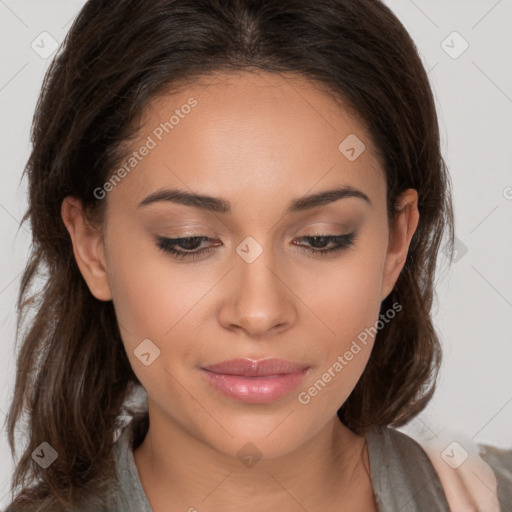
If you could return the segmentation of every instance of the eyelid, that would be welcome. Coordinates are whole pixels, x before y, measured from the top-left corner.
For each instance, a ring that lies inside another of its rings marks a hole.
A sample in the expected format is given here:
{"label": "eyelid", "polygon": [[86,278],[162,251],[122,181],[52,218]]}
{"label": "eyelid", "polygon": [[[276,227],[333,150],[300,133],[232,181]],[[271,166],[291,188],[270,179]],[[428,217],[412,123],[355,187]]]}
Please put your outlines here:
{"label": "eyelid", "polygon": [[[305,237],[338,236],[349,235],[356,229],[347,223],[325,222],[318,221],[303,227],[299,230],[293,230],[294,234],[287,237],[288,240]],[[188,224],[179,226],[168,226],[170,232],[166,233],[164,229],[159,231],[158,236],[155,232],[155,236],[172,239],[193,238],[207,238],[211,241],[218,241],[222,236],[217,232],[198,224],[197,226]],[[173,233],[173,229],[178,231]],[[230,230],[229,235],[233,234]]]}
{"label": "eyelid", "polygon": [[[355,230],[350,233],[337,235],[332,234],[308,235],[293,238],[293,244],[298,246],[301,250],[309,254],[314,257],[324,257],[331,256],[336,257],[338,253],[347,251],[354,246],[358,238],[358,234]],[[206,241],[215,242],[215,240],[204,236],[182,237],[172,239],[156,235],[156,244],[159,249],[170,254],[177,260],[191,261],[213,251],[214,247],[219,245],[219,242],[203,248],[199,248],[191,250],[176,249],[176,245],[183,241],[199,240],[201,244]],[[295,240],[302,240],[305,239],[326,239],[328,244],[334,244],[334,246],[328,249],[316,249],[300,243],[295,243]]]}
{"label": "eyelid", "polygon": [[339,222],[334,222],[320,221],[308,224],[302,228],[306,230],[311,229],[315,229],[319,226],[322,226],[317,229],[332,231],[340,230],[346,232],[347,232],[351,229],[351,225],[347,222],[343,223]]}
{"label": "eyelid", "polygon": [[183,227],[179,227],[174,226],[166,228],[158,229],[155,231],[158,232],[160,236],[173,239],[180,238],[186,238],[207,237],[212,239],[219,238],[220,235],[214,231],[210,229],[201,227],[202,226],[194,227],[189,226]]}

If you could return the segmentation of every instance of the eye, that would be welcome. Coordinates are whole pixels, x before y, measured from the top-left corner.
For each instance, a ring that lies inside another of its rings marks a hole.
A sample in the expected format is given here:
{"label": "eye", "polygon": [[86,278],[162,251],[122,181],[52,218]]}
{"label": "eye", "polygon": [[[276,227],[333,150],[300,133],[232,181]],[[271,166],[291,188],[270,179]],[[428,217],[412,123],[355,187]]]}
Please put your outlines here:
{"label": "eye", "polygon": [[[349,233],[351,234],[337,235],[325,235],[305,236],[300,238],[299,240],[303,240],[310,241],[311,247],[306,247],[300,246],[306,251],[316,256],[322,256],[344,250],[354,245],[354,242],[356,238],[356,233]],[[322,248],[329,244],[333,245],[329,248],[323,250]],[[294,242],[295,246],[300,244]]]}
{"label": "eye", "polygon": [[[157,247],[161,250],[171,255],[177,259],[196,258],[213,250],[214,246],[200,248],[204,242],[217,242],[207,236],[200,236],[176,238],[170,238],[157,236],[156,241]],[[297,239],[308,241],[311,247],[307,247],[294,241],[293,243],[298,246],[303,250],[315,256],[330,254],[346,249],[353,245],[356,238],[356,233],[351,233],[342,235],[326,235],[304,236]],[[222,245],[218,241],[215,245]],[[330,246],[329,248],[324,248]]]}
{"label": "eye", "polygon": [[[194,258],[203,254],[211,251],[214,247],[208,247],[198,250],[197,250],[204,241],[212,240],[209,237],[203,236],[176,238],[159,237],[157,239],[157,247],[163,251],[172,255],[177,259]],[[178,246],[182,246],[182,250],[175,248]]]}

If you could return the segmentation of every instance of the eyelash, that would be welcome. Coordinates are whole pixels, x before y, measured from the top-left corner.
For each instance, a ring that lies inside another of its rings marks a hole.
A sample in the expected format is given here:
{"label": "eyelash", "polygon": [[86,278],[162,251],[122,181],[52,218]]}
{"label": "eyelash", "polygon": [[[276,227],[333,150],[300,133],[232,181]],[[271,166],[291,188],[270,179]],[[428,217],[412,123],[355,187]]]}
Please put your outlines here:
{"label": "eyelash", "polygon": [[[175,248],[179,243],[188,242],[204,242],[212,239],[204,236],[200,236],[177,238],[169,238],[157,236],[157,247],[166,253],[170,253],[174,257],[178,259],[193,259],[211,251],[215,247],[208,247],[203,249],[192,251],[182,251]],[[314,249],[306,247],[302,247],[302,249],[314,256],[322,256],[335,253],[339,251],[345,250],[354,245],[356,237],[356,232],[342,235],[320,235],[300,237],[300,240],[324,239],[330,243],[334,242],[336,245],[329,249]]]}

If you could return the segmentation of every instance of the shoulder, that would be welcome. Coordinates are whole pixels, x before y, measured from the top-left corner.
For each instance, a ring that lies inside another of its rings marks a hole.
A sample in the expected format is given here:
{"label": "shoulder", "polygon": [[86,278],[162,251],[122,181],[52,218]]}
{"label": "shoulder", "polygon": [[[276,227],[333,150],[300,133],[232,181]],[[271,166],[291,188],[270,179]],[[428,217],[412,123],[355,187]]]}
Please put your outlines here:
{"label": "shoulder", "polygon": [[135,421],[131,418],[124,418],[119,427],[115,432],[112,447],[116,469],[117,479],[107,483],[103,482],[107,491],[99,496],[92,492],[86,492],[82,504],[73,506],[73,508],[65,507],[49,492],[38,491],[39,488],[32,488],[29,495],[19,496],[4,509],[0,508],[0,512],[135,512],[149,509],[141,507],[137,501],[133,499],[133,480],[136,474],[133,464],[130,464],[133,444],[137,441],[143,427],[142,420]]}
{"label": "shoulder", "polygon": [[480,456],[492,470],[497,481],[497,495],[501,505],[512,504],[512,447],[508,449],[503,449],[483,444],[479,446]]}
{"label": "shoulder", "polygon": [[502,450],[491,446],[479,445],[463,434],[449,431],[433,438],[422,437],[417,439],[432,463],[442,484],[450,506],[450,510],[464,510],[470,512],[476,512],[482,510],[489,512],[500,512],[504,506],[512,502],[512,450]]}
{"label": "shoulder", "polygon": [[377,501],[384,510],[399,510],[403,512],[421,512],[427,510],[436,510],[436,512],[450,512],[446,496],[440,481],[432,464],[420,444],[407,435],[393,428],[385,426],[379,426],[371,429],[365,436],[367,440],[370,460],[372,483]]}

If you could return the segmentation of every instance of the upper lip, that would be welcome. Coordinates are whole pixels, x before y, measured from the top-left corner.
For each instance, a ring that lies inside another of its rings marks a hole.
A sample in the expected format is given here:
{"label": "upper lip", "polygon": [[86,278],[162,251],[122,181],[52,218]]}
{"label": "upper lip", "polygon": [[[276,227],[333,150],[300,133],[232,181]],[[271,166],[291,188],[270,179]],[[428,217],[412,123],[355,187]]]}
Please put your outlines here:
{"label": "upper lip", "polygon": [[309,368],[309,365],[276,358],[270,358],[259,360],[255,360],[248,358],[240,358],[238,359],[228,360],[202,367],[203,369],[220,374],[240,376],[250,377],[293,374],[302,372]]}

